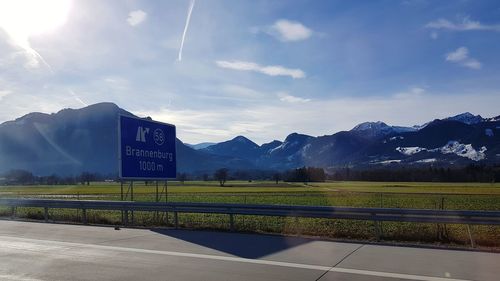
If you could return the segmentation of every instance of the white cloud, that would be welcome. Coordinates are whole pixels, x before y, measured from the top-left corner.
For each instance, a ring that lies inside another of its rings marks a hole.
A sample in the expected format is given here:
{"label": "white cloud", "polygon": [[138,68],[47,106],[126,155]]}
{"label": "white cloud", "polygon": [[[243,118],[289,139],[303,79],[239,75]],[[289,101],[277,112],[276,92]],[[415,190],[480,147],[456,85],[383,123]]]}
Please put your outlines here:
{"label": "white cloud", "polygon": [[406,6],[426,6],[428,4],[426,0],[406,0],[401,2],[401,5]]}
{"label": "white cloud", "polygon": [[342,130],[348,130],[361,122],[380,120],[392,125],[409,126],[423,124],[436,118],[443,118],[468,111],[485,116],[498,116],[497,101],[499,92],[481,93],[481,99],[477,99],[477,93],[467,94],[443,94],[432,92],[423,92],[417,87],[408,89],[408,93],[419,93],[404,97],[396,95],[384,96],[335,98],[326,100],[314,100],[304,103],[284,103],[279,100],[266,102],[256,105],[240,107],[229,107],[198,109],[185,109],[165,108],[154,111],[149,110],[141,113],[156,120],[177,124],[178,136],[183,142],[196,143],[206,141],[224,141],[239,135],[244,135],[258,143],[268,142],[274,139],[284,139],[289,133],[296,132],[303,133],[315,136],[335,133]]}
{"label": "white cloud", "polygon": [[128,90],[130,87],[130,82],[126,79],[120,76],[107,76],[102,78],[102,79],[106,84],[106,85],[112,89],[119,90]]}
{"label": "white cloud", "polygon": [[446,60],[448,61],[457,62],[467,59],[468,55],[468,49],[465,47],[461,47],[456,50],[447,54],[446,56]]}
{"label": "white cloud", "polygon": [[310,100],[312,99],[307,99],[290,95],[286,93],[282,92],[283,93],[278,93],[278,97],[279,97],[281,101],[291,103],[304,103],[312,101]]}
{"label": "white cloud", "polygon": [[170,38],[162,40],[160,43],[161,46],[167,49],[176,50],[178,50],[181,43],[181,39],[177,37],[170,37]]}
{"label": "white cloud", "polygon": [[474,69],[481,69],[482,65],[478,60],[470,58],[462,63],[465,66]]}
{"label": "white cloud", "polygon": [[217,66],[224,68],[242,71],[252,71],[262,73],[271,76],[289,76],[295,79],[300,78],[304,78],[305,74],[302,70],[298,69],[292,69],[277,65],[266,66],[262,66],[258,64],[253,62],[239,61],[216,61]]}
{"label": "white cloud", "polygon": [[155,120],[172,123],[176,125],[177,131],[177,135],[182,141],[190,143],[197,143],[207,141],[224,141],[239,135],[246,135],[253,136],[263,129],[272,126],[269,121],[262,120],[256,115],[257,113],[250,109],[234,108],[227,107],[223,109],[191,110],[193,109],[176,109],[162,108],[156,111],[147,110],[133,112],[140,116],[150,116]]}
{"label": "white cloud", "polygon": [[418,94],[419,95],[424,93],[425,91],[425,89],[418,87],[414,87],[410,88],[410,91],[415,94]]}
{"label": "white cloud", "polygon": [[457,50],[450,52],[446,54],[446,61],[451,61],[449,62],[457,63],[463,66],[473,69],[479,69],[483,66],[481,64],[478,60],[469,57],[469,52],[467,48],[465,47],[459,47]]}
{"label": "white cloud", "polygon": [[423,88],[414,86],[415,87],[411,87],[406,91],[400,92],[393,95],[393,97],[399,99],[416,98],[420,97],[427,91]]}
{"label": "white cloud", "polygon": [[241,98],[257,98],[262,97],[262,93],[253,89],[245,87],[238,85],[230,84],[226,84],[221,87],[221,90],[225,93],[229,95]]}
{"label": "white cloud", "polygon": [[81,107],[80,103],[76,102],[73,97],[68,95],[64,96],[58,94],[52,93],[45,95],[41,95],[40,93],[32,94],[27,94],[22,92],[14,91],[11,94],[5,95],[1,100],[0,123],[18,118],[30,112],[37,112],[52,113],[60,111],[61,109],[70,107],[77,108]]}
{"label": "white cloud", "polygon": [[198,92],[196,96],[199,102],[203,104],[206,103],[219,103],[219,101],[223,104],[230,102],[237,104],[243,104],[247,106],[260,103],[266,100],[272,93],[247,87],[247,86],[229,83],[209,83],[211,84],[197,85],[192,87],[193,91]]}
{"label": "white cloud", "polygon": [[6,90],[0,90],[0,101],[5,97],[11,93],[10,91]]}
{"label": "white cloud", "polygon": [[307,39],[313,34],[312,30],[308,28],[301,23],[296,21],[290,21],[285,19],[281,19],[276,21],[273,25],[267,28],[268,33],[273,36],[282,41],[288,42],[291,41],[298,41]]}
{"label": "white cloud", "polygon": [[130,26],[136,26],[143,22],[147,17],[147,13],[142,10],[134,10],[136,11],[131,11],[128,16],[127,21]]}
{"label": "white cloud", "polygon": [[436,29],[440,29],[454,31],[472,31],[476,30],[493,31],[500,32],[500,24],[488,25],[482,24],[478,21],[472,21],[469,17],[465,17],[459,22],[455,23],[445,19],[440,19],[430,22],[425,25],[426,28]]}

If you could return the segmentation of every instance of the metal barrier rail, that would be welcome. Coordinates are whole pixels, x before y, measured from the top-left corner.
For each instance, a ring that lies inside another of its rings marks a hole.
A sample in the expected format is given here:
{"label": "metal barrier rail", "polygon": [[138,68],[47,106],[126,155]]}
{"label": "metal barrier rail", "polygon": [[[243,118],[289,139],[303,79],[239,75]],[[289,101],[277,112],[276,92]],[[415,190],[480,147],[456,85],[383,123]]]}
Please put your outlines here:
{"label": "metal barrier rail", "polygon": [[63,200],[41,199],[5,199],[0,199],[0,206],[11,207],[14,215],[16,207],[36,207],[45,209],[44,218],[48,221],[48,209],[81,209],[83,222],[87,222],[86,210],[108,210],[121,211],[126,214],[121,218],[124,225],[128,224],[128,213],[136,211],[159,212],[174,212],[174,226],[178,227],[178,213],[201,213],[226,214],[230,216],[230,229],[234,230],[234,215],[278,216],[285,217],[325,218],[334,219],[369,220],[375,222],[376,237],[379,238],[379,221],[413,222],[445,224],[463,224],[467,225],[472,246],[474,243],[469,226],[474,224],[485,225],[500,225],[500,211],[472,211],[450,210],[414,209],[382,208],[363,208],[341,207],[311,206],[268,205],[206,203],[180,203],[148,202],[116,201],[86,200]]}

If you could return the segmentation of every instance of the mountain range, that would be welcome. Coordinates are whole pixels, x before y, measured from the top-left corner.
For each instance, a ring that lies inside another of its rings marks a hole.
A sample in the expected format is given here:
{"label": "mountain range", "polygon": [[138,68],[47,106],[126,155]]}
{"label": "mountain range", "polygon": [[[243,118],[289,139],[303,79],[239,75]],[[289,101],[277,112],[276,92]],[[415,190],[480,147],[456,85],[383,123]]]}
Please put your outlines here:
{"label": "mountain range", "polygon": [[[391,126],[379,121],[362,123],[347,131],[343,131],[328,135],[315,137],[297,133],[291,133],[282,141],[276,140],[260,145],[243,136],[238,136],[228,141],[217,143],[186,144],[176,139],[178,172],[199,173],[210,173],[219,168],[226,167],[235,170],[284,170],[304,166],[312,166],[330,169],[341,167],[353,167],[368,168],[385,166],[416,165],[461,166],[473,163],[496,164],[500,163],[500,117],[485,118],[467,112],[441,120],[437,119],[420,126],[407,127]],[[99,103],[80,109],[64,109],[54,114],[30,113],[17,119],[0,124],[0,173],[13,169],[26,169],[38,175],[58,174],[63,175],[75,175],[84,171],[111,174],[117,174],[117,122],[119,114],[132,116],[134,115],[112,103]]]}

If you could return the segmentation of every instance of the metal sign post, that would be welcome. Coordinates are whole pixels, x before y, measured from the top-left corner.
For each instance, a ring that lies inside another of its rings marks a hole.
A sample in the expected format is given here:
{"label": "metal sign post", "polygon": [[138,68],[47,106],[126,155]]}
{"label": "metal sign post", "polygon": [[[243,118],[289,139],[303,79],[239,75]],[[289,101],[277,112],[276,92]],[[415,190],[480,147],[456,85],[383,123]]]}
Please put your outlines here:
{"label": "metal sign post", "polygon": [[[124,200],[123,187],[123,182],[124,181],[120,180],[120,184],[121,198],[120,196],[122,202]],[[124,221],[124,212],[122,209],[121,214],[121,221],[123,225],[125,223],[123,223]]]}
{"label": "metal sign post", "polygon": [[[176,165],[176,129],[174,125],[128,116],[120,115],[118,122],[118,160],[121,195],[121,200],[127,200],[130,191],[130,200],[134,202],[134,195],[133,184],[134,180],[156,180],[156,202],[159,202],[161,197],[158,192],[158,180],[165,180],[165,202],[167,202],[167,179],[176,177],[177,172]],[[129,180],[130,184],[126,194],[124,196],[123,187],[123,180]],[[124,215],[122,211],[122,222],[128,222],[128,213],[126,210]],[[134,221],[134,212],[131,211],[132,224]]]}
{"label": "metal sign post", "polygon": [[[169,181],[165,180],[165,185],[164,183],[165,189],[165,204],[169,203],[168,202],[168,182]],[[166,210],[165,215],[165,222],[168,227],[168,213]]]}

